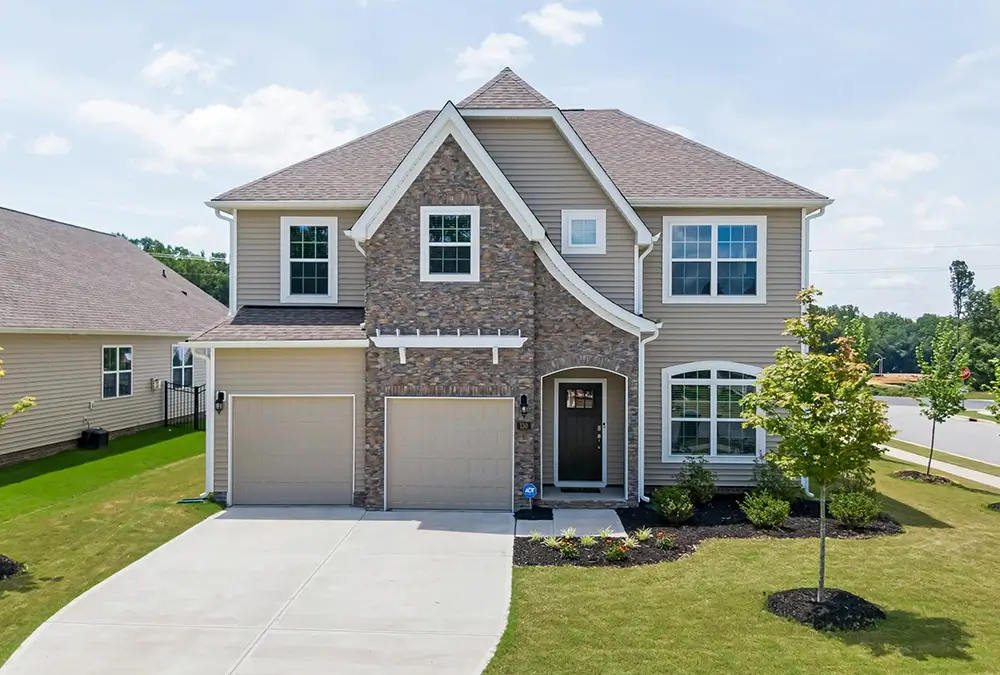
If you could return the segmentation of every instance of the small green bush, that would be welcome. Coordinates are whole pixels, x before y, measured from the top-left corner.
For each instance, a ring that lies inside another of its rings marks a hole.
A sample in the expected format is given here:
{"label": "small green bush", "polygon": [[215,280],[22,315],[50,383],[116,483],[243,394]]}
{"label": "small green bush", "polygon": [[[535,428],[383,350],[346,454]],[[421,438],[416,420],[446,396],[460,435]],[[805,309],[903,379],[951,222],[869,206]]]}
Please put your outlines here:
{"label": "small green bush", "polygon": [[611,562],[620,562],[626,560],[628,556],[629,548],[620,542],[616,542],[609,545],[604,552],[605,559]]}
{"label": "small green bush", "polygon": [[535,530],[530,533],[530,540],[533,542],[540,542],[543,540],[543,536],[540,531]]}
{"label": "small green bush", "polygon": [[709,502],[715,494],[716,486],[714,473],[708,466],[707,460],[703,457],[692,457],[685,460],[677,478],[677,484],[688,492],[695,503],[702,504]]}
{"label": "small green bush", "polygon": [[862,492],[874,495],[875,491],[875,485],[874,470],[867,466],[841,475],[833,486],[832,491],[836,493],[849,493]]}
{"label": "small green bush", "polygon": [[799,482],[787,476],[783,469],[777,465],[764,459],[756,459],[754,467],[754,478],[757,491],[767,492],[790,503],[794,503],[803,497],[803,491]]}
{"label": "small green bush", "polygon": [[655,511],[664,519],[672,523],[681,523],[690,518],[694,512],[694,507],[691,497],[686,489],[680,486],[669,486],[659,488],[653,491],[651,499]]}
{"label": "small green bush", "polygon": [[545,546],[551,549],[556,549],[560,547],[561,542],[559,538],[554,536],[549,536],[544,538],[543,542]]}
{"label": "small green bush", "polygon": [[638,546],[638,542],[636,538],[632,536],[627,536],[621,539],[621,545],[625,547],[630,550],[635,548]]}
{"label": "small green bush", "polygon": [[597,538],[593,535],[582,535],[579,540],[580,545],[584,547],[593,547],[597,542]]}
{"label": "small green bush", "polygon": [[648,540],[652,537],[653,533],[651,529],[647,527],[637,529],[634,533],[634,536],[636,540],[640,542],[644,542]]}
{"label": "small green bush", "polygon": [[740,508],[754,526],[758,528],[771,528],[778,527],[786,521],[790,513],[790,503],[768,492],[758,491],[746,495],[740,504]]}
{"label": "small green bush", "polygon": [[676,545],[676,539],[673,535],[661,532],[657,536],[655,540],[655,546],[660,549],[667,550],[673,549]]}
{"label": "small green bush", "polygon": [[831,495],[829,508],[831,516],[845,525],[852,528],[859,528],[868,526],[876,519],[880,510],[880,504],[874,495],[863,491],[855,491],[851,492],[838,492]]}
{"label": "small green bush", "polygon": [[579,557],[578,549],[576,545],[570,541],[563,541],[559,547],[561,557],[565,559],[575,559]]}

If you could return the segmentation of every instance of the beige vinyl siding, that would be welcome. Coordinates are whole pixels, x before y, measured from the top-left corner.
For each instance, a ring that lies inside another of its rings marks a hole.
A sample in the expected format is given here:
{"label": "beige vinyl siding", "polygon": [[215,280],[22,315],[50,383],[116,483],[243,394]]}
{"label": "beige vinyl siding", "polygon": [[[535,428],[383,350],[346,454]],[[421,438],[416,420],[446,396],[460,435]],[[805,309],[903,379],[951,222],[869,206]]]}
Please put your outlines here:
{"label": "beige vinyl siding", "polygon": [[281,268],[280,221],[282,216],[334,216],[338,218],[336,237],[338,265],[337,290],[339,306],[363,307],[365,298],[365,259],[350,240],[341,233],[352,227],[361,214],[362,210],[292,210],[288,211],[268,210],[238,210],[237,218],[237,305],[280,305],[280,274]]}
{"label": "beige vinyl siding", "polygon": [[[794,339],[783,335],[784,320],[799,313],[799,306],[795,298],[801,287],[801,211],[797,209],[773,210],[737,209],[700,210],[684,209],[640,209],[639,215],[654,234],[663,231],[663,216],[767,215],[766,304],[729,305],[725,304],[662,304],[663,251],[669,244],[667,232],[644,262],[643,277],[644,317],[664,323],[658,339],[646,345],[645,381],[645,482],[647,486],[666,484],[673,480],[680,464],[661,462],[662,424],[661,370],[666,367],[690,362],[712,360],[729,361],[762,367],[773,362],[774,353],[780,346],[797,344]],[[719,486],[747,485],[752,480],[752,464],[716,464],[712,467],[717,473]]]}
{"label": "beige vinyl siding", "polygon": [[625,397],[626,381],[623,376],[597,369],[578,368],[565,371],[545,377],[543,381],[543,409],[542,440],[543,484],[554,484],[554,460],[553,445],[555,418],[558,408],[558,403],[555,399],[554,379],[580,379],[607,380],[607,389],[604,393],[607,410],[607,467],[608,485],[624,485],[625,438],[626,434]]}
{"label": "beige vinyl siding", "polygon": [[[365,350],[344,348],[234,349],[217,349],[215,351],[215,383],[217,391],[226,391],[228,395],[239,394],[355,394],[355,489],[357,493],[364,489],[364,446]],[[228,491],[228,418],[230,407],[228,402],[222,412],[215,415],[214,491],[222,493]]]}
{"label": "beige vinyl siding", "polygon": [[[151,388],[151,379],[170,380],[172,347],[181,338],[112,335],[102,336],[25,334],[2,334],[0,338],[0,357],[7,375],[0,381],[0,409],[8,410],[14,401],[29,395],[37,398],[37,406],[12,418],[0,434],[0,454],[74,441],[88,424],[113,432],[156,423],[163,418],[163,390]],[[102,400],[102,362],[104,346],[133,346],[133,384],[131,396]],[[195,379],[205,382],[205,367],[196,361]]]}
{"label": "beige vinyl siding", "polygon": [[467,122],[506,176],[545,228],[553,245],[561,251],[561,211],[565,209],[602,209],[606,211],[606,253],[602,255],[563,255],[567,262],[578,274],[599,292],[629,311],[634,310],[634,232],[551,120],[509,119],[468,119]]}

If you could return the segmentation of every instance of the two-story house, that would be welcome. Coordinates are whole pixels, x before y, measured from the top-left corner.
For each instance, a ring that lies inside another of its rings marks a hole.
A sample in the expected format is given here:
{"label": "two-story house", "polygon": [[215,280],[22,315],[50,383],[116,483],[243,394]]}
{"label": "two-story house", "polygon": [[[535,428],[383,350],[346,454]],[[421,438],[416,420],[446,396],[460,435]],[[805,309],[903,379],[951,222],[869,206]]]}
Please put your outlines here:
{"label": "two-story house", "polygon": [[657,486],[671,483],[685,458],[701,454],[712,464],[721,486],[746,486],[766,443],[762,431],[742,429],[738,402],[779,346],[793,342],[782,334],[784,319],[800,311],[794,295],[807,281],[809,223],[831,199],[617,110],[562,110],[507,68],[455,106],[420,112],[336,148],[222,194],[208,203],[231,228],[231,316],[191,340],[210,358],[209,384],[215,408],[207,440],[207,488],[230,504],[355,504],[373,508],[513,509],[523,506],[522,487],[534,483],[545,503],[635,503]]}

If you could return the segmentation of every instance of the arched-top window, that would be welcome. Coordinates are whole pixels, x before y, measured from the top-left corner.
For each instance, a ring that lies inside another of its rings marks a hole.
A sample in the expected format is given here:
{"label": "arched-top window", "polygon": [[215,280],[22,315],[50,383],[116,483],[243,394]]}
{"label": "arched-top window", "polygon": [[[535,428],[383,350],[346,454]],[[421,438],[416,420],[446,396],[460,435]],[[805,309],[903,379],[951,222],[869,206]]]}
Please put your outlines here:
{"label": "arched-top window", "polygon": [[713,461],[750,461],[763,454],[766,441],[763,429],[744,429],[740,415],[742,398],[754,389],[754,383],[761,368],[732,362],[714,361],[690,363],[662,369],[663,430],[662,457],[664,461],[681,459],[692,456],[704,456]]}

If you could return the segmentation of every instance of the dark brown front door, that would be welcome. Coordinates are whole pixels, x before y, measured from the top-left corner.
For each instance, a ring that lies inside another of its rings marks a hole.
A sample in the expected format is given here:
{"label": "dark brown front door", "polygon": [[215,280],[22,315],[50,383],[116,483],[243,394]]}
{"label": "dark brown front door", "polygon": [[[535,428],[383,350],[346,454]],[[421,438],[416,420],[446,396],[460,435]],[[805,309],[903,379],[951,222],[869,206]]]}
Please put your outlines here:
{"label": "dark brown front door", "polygon": [[603,436],[602,383],[560,383],[558,395],[558,478],[560,482],[578,481],[583,482],[601,482],[603,478],[602,440]]}

